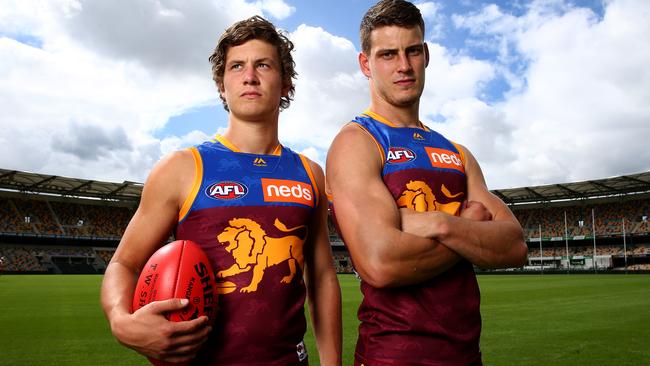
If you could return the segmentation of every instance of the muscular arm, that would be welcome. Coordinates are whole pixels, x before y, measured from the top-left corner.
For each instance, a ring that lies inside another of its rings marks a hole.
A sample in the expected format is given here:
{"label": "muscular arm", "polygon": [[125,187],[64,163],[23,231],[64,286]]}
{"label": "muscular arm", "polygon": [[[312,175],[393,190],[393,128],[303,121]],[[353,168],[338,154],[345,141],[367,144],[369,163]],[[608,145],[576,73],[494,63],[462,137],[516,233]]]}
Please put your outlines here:
{"label": "muscular arm", "polygon": [[305,246],[305,280],[307,288],[310,313],[315,335],[317,341],[321,365],[341,365],[342,334],[341,315],[341,298],[340,289],[334,266],[328,234],[327,221],[327,199],[324,193],[324,179],[322,170],[316,163],[310,163],[320,193],[319,204],[310,224],[309,229],[309,239]]}
{"label": "muscular arm", "polygon": [[383,182],[381,175],[382,164],[376,146],[370,136],[353,124],[349,124],[343,128],[330,147],[327,163],[327,182],[331,192],[337,220],[357,270],[364,281],[375,287],[390,287],[419,283],[429,279],[445,271],[459,260],[458,255],[437,241],[408,233],[401,230],[399,211],[392,196]]}
{"label": "muscular arm", "polygon": [[468,202],[459,217],[440,212],[433,212],[417,213],[403,210],[402,222],[404,226],[408,226],[410,231],[416,232],[420,235],[438,240],[472,263],[482,268],[496,268],[519,267],[525,263],[527,251],[521,226],[507,206],[487,189],[483,174],[478,163],[471,153],[466,148],[462,147],[465,153],[466,159],[465,171],[467,176]]}
{"label": "muscular arm", "polygon": [[144,187],[140,204],[128,226],[117,249],[106,270],[101,288],[101,300],[103,309],[108,319],[114,336],[123,344],[146,356],[173,362],[187,361],[194,356],[210,330],[205,316],[191,321],[174,323],[167,320],[164,316],[165,312],[183,308],[186,304],[177,299],[153,302],[131,314],[130,309],[138,274],[148,259],[167,239],[177,219],[181,201],[186,195],[187,177],[194,177],[192,156],[186,151],[175,153],[162,161],[153,169]]}

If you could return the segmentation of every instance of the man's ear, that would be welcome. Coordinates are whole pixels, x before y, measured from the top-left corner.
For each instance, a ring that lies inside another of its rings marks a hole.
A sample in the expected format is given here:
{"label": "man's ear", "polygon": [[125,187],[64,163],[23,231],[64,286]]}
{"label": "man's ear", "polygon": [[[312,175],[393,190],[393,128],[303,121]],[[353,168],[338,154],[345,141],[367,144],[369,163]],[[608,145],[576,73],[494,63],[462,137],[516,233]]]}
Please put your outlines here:
{"label": "man's ear", "polygon": [[424,43],[425,61],[425,68],[427,67],[430,59],[430,56],[427,43],[425,41]]}
{"label": "man's ear", "polygon": [[289,91],[292,85],[293,84],[289,83],[285,85],[284,84],[281,90],[281,96],[284,97],[288,97]]}
{"label": "man's ear", "polygon": [[371,76],[371,72],[370,72],[368,56],[363,52],[360,52],[358,56],[358,60],[360,68],[360,69],[364,75],[368,78],[372,77]]}
{"label": "man's ear", "polygon": [[221,97],[221,98],[225,99],[225,89],[223,83],[223,81],[219,82],[217,82],[217,88],[219,93]]}

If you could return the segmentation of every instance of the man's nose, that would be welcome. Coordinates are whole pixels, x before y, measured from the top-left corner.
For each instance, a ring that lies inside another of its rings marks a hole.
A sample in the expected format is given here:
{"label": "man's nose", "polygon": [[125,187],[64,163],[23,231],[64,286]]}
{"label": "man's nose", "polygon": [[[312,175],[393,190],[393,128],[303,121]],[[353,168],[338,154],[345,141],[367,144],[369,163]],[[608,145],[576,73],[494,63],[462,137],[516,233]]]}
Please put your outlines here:
{"label": "man's nose", "polygon": [[412,66],[410,60],[406,54],[398,54],[398,71],[401,72],[409,72],[412,68]]}
{"label": "man's nose", "polygon": [[259,79],[256,70],[257,69],[253,66],[247,66],[244,72],[244,84],[249,85],[255,85],[259,84]]}

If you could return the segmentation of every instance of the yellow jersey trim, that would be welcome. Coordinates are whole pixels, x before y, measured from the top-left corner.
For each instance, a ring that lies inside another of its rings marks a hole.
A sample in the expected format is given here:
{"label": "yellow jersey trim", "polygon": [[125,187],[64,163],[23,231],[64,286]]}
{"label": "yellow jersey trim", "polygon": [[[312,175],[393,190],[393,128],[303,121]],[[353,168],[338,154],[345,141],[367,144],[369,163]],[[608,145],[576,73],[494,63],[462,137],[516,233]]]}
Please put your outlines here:
{"label": "yellow jersey trim", "polygon": [[466,158],[465,154],[464,149],[462,149],[460,145],[452,141],[450,141],[456,148],[459,152],[459,154],[464,168],[466,165]]}
{"label": "yellow jersey trim", "polygon": [[318,207],[320,196],[319,192],[318,185],[314,177],[311,167],[307,158],[301,154],[298,154],[305,169],[310,179],[315,192],[314,191],[315,199],[315,206],[313,207]]}
{"label": "yellow jersey trim", "polygon": [[184,202],[179,213],[178,222],[182,221],[188,213],[197,195],[200,188],[203,175],[203,166],[201,157],[196,147],[191,147],[187,149],[192,153],[194,161],[195,167],[195,173],[194,182],[190,193]]}
{"label": "yellow jersey trim", "polygon": [[216,135],[215,136],[215,140],[219,142],[223,145],[229,149],[234,152],[241,152],[238,148],[223,136],[219,134],[218,134]]}
{"label": "yellow jersey trim", "polygon": [[[403,128],[399,126],[398,126],[391,122],[387,119],[380,115],[367,109],[362,114],[372,118],[378,121],[379,122],[394,128]],[[415,128],[420,128],[427,132],[431,131],[430,130],[427,126],[422,123],[423,122],[418,121],[418,127]]]}
{"label": "yellow jersey trim", "polygon": [[[241,153],[243,152],[227,139],[223,136],[219,134],[215,134],[214,140],[216,140],[229,149],[234,152]],[[267,155],[279,156],[281,155],[282,148],[282,144],[278,144],[271,153]],[[265,155],[267,154],[254,154],[257,155]]]}
{"label": "yellow jersey trim", "polygon": [[355,125],[363,131],[371,138],[378,150],[380,155],[380,160],[382,168],[382,170],[386,159],[385,157],[385,153],[381,145],[376,139],[373,134],[368,131],[365,127],[357,123],[353,123]]}

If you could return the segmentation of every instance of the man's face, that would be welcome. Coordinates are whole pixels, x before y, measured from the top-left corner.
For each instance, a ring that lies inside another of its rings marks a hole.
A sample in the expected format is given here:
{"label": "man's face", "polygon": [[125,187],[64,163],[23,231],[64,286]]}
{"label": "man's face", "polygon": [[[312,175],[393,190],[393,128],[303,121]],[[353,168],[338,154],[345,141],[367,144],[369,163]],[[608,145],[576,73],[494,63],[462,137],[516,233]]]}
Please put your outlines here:
{"label": "man's face", "polygon": [[362,69],[371,81],[374,97],[379,97],[391,105],[398,107],[408,107],[418,102],[424,88],[425,76],[425,70],[428,56],[420,27],[405,28],[396,26],[385,26],[372,31],[370,35],[370,55],[361,56]]}
{"label": "man's face", "polygon": [[230,47],[227,51],[223,82],[220,92],[225,99],[232,115],[237,118],[248,121],[259,121],[265,119],[279,111],[280,98],[288,94],[288,87],[282,87],[281,66],[276,48],[265,41],[254,39],[237,46]]}

